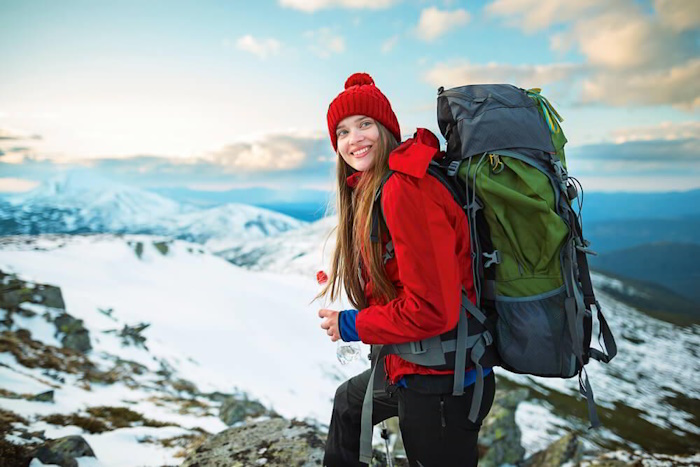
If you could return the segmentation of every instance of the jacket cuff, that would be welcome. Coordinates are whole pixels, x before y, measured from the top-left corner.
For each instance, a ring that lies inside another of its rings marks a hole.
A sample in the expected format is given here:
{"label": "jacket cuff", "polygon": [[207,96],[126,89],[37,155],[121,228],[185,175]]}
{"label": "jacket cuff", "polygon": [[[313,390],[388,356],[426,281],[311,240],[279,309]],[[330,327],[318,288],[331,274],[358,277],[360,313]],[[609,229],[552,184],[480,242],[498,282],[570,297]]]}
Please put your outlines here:
{"label": "jacket cuff", "polygon": [[339,328],[342,340],[346,342],[359,341],[361,340],[357,332],[356,325],[356,317],[359,311],[354,309],[341,311],[339,318]]}

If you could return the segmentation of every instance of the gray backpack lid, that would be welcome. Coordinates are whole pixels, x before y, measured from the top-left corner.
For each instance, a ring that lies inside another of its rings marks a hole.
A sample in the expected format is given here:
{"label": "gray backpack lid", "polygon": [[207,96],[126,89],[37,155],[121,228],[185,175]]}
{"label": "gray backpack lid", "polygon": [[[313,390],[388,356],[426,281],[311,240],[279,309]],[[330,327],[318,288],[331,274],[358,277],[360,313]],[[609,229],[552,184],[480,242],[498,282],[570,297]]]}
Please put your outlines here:
{"label": "gray backpack lid", "polygon": [[[528,96],[524,90],[508,84],[494,84],[490,85],[467,85],[445,91],[441,88],[438,96],[437,113],[439,129],[448,141],[448,155],[459,154],[461,159],[500,149],[519,148],[527,148],[554,154],[555,150],[551,140],[550,130],[538,113],[537,104]],[[455,139],[450,137],[454,134]]]}

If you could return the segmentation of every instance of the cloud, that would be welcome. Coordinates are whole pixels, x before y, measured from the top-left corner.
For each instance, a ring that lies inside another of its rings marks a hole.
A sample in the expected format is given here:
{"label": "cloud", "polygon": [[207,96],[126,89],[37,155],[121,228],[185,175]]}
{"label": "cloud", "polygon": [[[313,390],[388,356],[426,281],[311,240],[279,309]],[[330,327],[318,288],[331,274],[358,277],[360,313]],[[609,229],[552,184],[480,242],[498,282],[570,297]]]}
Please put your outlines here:
{"label": "cloud", "polygon": [[97,173],[114,180],[143,187],[181,187],[190,185],[205,186],[264,186],[293,189],[303,184],[325,184],[333,182],[336,159],[325,133],[301,134],[269,134],[259,140],[229,144],[216,151],[196,157],[178,158],[147,155],[135,155],[131,157],[114,157],[83,159],[72,159],[66,162],[47,158],[26,158],[18,163],[5,163],[6,156],[0,157],[0,173],[3,177],[43,181],[54,176],[57,171],[81,167],[88,167]]}
{"label": "cloud", "polygon": [[282,44],[274,38],[258,39],[250,35],[246,35],[239,38],[236,42],[236,47],[241,50],[251,53],[262,59],[265,59],[271,56],[279,54]]}
{"label": "cloud", "polygon": [[654,0],[654,7],[658,14],[663,24],[677,31],[685,31],[696,28],[700,25],[700,3],[696,0]]}
{"label": "cloud", "polygon": [[0,192],[9,193],[25,192],[30,190],[38,186],[40,182],[37,181],[19,178],[6,177],[2,177],[0,180]]}
{"label": "cloud", "polygon": [[555,24],[569,22],[589,12],[598,10],[602,7],[610,8],[611,4],[620,3],[613,0],[578,0],[574,1],[568,0],[495,0],[486,6],[485,10],[489,15],[504,17],[508,26],[517,27],[527,32],[532,32],[545,29]]}
{"label": "cloud", "polygon": [[444,10],[440,10],[435,7],[431,7],[422,10],[418,24],[415,31],[419,38],[425,41],[432,41],[448,32],[450,30],[466,24],[470,21],[470,15],[465,9],[459,9],[450,11]]}
{"label": "cloud", "polygon": [[[679,164],[700,170],[700,140],[696,136],[690,138],[672,139],[635,140],[618,143],[605,143],[589,145],[573,148],[570,152],[580,158],[598,161],[596,167],[602,169],[604,165],[609,168],[615,164],[623,164],[626,171],[638,171],[645,166],[640,164],[650,164],[651,169],[676,170],[680,168]],[[629,165],[632,161],[635,165]]]}
{"label": "cloud", "polygon": [[472,64],[468,62],[461,61],[459,62],[437,64],[424,75],[424,80],[436,87],[442,86],[446,88],[471,84],[511,83],[523,88],[536,87],[541,87],[551,83],[568,79],[581,70],[581,66],[573,64],[527,65],[514,65],[497,63],[483,64]]}
{"label": "cloud", "polygon": [[307,154],[289,138],[277,137],[254,143],[240,143],[229,145],[211,154],[211,160],[216,164],[229,168],[256,171],[287,170],[299,167],[305,162]]}
{"label": "cloud", "polygon": [[684,110],[694,110],[700,106],[700,59],[695,59],[685,64],[663,70],[642,71],[634,74],[612,71],[599,71],[584,81],[581,97],[582,103],[602,102],[613,106],[640,105],[664,105],[669,104]]}
{"label": "cloud", "polygon": [[[700,140],[696,137],[682,138],[676,139],[662,139],[626,141],[619,143],[606,143],[567,148],[567,162],[569,173],[581,181],[586,191],[670,191],[700,188]],[[660,132],[661,128],[648,128],[654,132]],[[639,129],[629,130],[633,135]]]}
{"label": "cloud", "polygon": [[398,35],[394,35],[382,43],[381,49],[382,53],[387,53],[391,52],[398,43],[399,37]]}
{"label": "cloud", "polygon": [[699,48],[697,38],[697,28],[700,23],[700,3],[695,0],[653,0],[654,10],[647,9],[633,0],[585,0],[573,2],[568,0],[496,0],[487,7],[487,12],[504,18],[506,23],[526,31],[545,30],[556,24],[562,25],[551,37],[550,45],[553,50],[564,53],[574,49],[584,57],[587,76],[578,92],[582,103],[604,103],[618,106],[635,105],[670,105],[687,110],[696,109],[700,103],[700,91],[697,84]]}
{"label": "cloud", "polygon": [[556,50],[565,51],[573,47],[578,49],[586,58],[589,63],[602,69],[625,70],[654,69],[658,70],[683,63],[697,56],[698,49],[695,36],[689,33],[679,33],[662,23],[658,17],[648,15],[636,9],[609,11],[592,17],[578,19],[566,32],[555,35],[551,44]]}
{"label": "cloud", "polygon": [[343,37],[335,34],[330,28],[325,27],[317,30],[304,32],[304,36],[313,43],[308,47],[313,53],[322,58],[328,58],[332,55],[341,53],[345,51],[345,42]]}
{"label": "cloud", "polygon": [[26,131],[13,129],[9,128],[0,128],[0,141],[13,140],[41,140],[42,138],[40,135],[32,134]]}
{"label": "cloud", "polygon": [[611,132],[611,137],[616,144],[634,141],[673,140],[677,140],[698,138],[700,134],[700,122],[696,121],[688,121],[686,122],[664,122],[658,125],[618,129]]}
{"label": "cloud", "polygon": [[298,10],[308,13],[313,13],[319,10],[333,8],[358,9],[384,9],[395,5],[401,0],[278,0],[281,6]]}
{"label": "cloud", "polygon": [[6,128],[0,128],[0,160],[5,164],[21,164],[26,160],[36,158],[35,150],[34,146],[41,145],[42,136],[28,132],[28,131]]}

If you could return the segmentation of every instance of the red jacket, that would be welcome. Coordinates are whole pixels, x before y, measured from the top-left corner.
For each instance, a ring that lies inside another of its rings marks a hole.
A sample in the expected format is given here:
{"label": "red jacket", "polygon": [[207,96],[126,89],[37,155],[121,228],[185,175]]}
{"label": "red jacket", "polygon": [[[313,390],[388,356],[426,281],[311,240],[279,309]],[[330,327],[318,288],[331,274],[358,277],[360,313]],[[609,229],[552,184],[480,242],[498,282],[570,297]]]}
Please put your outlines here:
{"label": "red jacket", "polygon": [[[466,288],[471,301],[476,302],[473,284],[469,227],[467,217],[446,188],[432,176],[426,175],[430,160],[440,156],[439,142],[435,135],[426,129],[418,129],[414,137],[406,141],[389,155],[389,168],[395,172],[384,185],[381,198],[383,214],[393,242],[395,254],[385,265],[387,274],[398,292],[397,298],[387,303],[372,296],[373,285],[362,267],[368,307],[360,310],[355,321],[356,329],[362,341],[369,344],[394,344],[420,340],[441,334],[454,328],[459,318],[462,285]],[[453,371],[438,371],[408,362],[395,355],[388,355],[385,362],[387,376],[393,384],[405,374],[449,374]],[[360,171],[347,179],[351,187],[357,182]]]}

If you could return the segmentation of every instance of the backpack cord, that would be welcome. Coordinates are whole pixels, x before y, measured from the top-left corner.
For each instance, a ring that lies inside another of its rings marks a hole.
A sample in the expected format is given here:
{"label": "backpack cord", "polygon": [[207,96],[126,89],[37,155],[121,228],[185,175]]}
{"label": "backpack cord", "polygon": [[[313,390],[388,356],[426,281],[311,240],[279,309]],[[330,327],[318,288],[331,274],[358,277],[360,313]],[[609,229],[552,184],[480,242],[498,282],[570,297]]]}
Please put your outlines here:
{"label": "backpack cord", "polygon": [[[473,240],[476,233],[475,222],[476,217],[473,213],[473,202],[469,192],[469,175],[473,158],[469,157],[467,164],[465,189],[470,235],[470,245],[472,252],[472,257],[473,261],[472,266],[472,277],[475,290],[477,303],[480,303],[480,290],[477,285],[478,279],[477,268],[479,264],[479,259],[477,254],[478,244],[475,244]],[[474,189],[471,190],[474,194]]]}
{"label": "backpack cord", "polygon": [[[472,268],[475,292],[476,294],[477,304],[481,305],[481,295],[482,287],[480,276],[478,272],[481,268],[482,258],[481,247],[478,240],[478,232],[476,226],[476,192],[477,174],[487,155],[488,154],[484,153],[479,160],[475,167],[472,184],[473,199],[468,198],[470,217],[470,231],[471,235],[470,242],[473,252],[475,252],[476,266],[473,263]],[[470,157],[467,172],[467,177],[469,177],[469,172],[472,160]],[[468,182],[467,184],[467,196],[469,191]]]}
{"label": "backpack cord", "polygon": [[581,227],[583,226],[582,211],[584,199],[584,193],[583,186],[577,178],[568,175],[568,179],[573,181],[573,182],[577,188],[577,190],[581,195],[577,198],[577,202],[578,210],[577,217]]}

